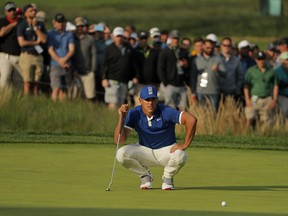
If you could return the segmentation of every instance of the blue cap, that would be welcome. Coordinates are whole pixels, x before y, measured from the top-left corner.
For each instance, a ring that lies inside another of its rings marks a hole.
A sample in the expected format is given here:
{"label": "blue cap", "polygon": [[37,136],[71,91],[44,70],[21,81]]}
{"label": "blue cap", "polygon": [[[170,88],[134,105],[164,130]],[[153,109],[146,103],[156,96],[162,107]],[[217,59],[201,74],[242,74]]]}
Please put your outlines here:
{"label": "blue cap", "polygon": [[140,98],[145,100],[149,98],[157,98],[157,89],[153,86],[146,86],[142,88],[140,92]]}

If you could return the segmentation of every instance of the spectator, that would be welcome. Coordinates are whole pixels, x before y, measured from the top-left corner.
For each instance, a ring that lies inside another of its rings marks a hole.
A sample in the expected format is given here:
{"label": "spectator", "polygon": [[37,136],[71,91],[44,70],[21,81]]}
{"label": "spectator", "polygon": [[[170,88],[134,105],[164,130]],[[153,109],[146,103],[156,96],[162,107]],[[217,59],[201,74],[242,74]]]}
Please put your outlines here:
{"label": "spectator", "polygon": [[[167,46],[167,42],[169,35],[169,31],[167,30],[161,30],[161,34],[160,39],[162,43],[161,46],[162,49],[166,47]],[[153,44],[153,41],[152,42]]]}
{"label": "spectator", "polygon": [[43,72],[43,58],[42,54],[44,49],[40,46],[46,43],[47,37],[46,29],[43,23],[37,21],[36,16],[36,10],[34,6],[29,3],[23,7],[23,13],[25,18],[18,26],[17,31],[18,41],[21,48],[21,52],[19,60],[22,75],[24,82],[24,94],[26,95],[30,94],[30,87],[33,87],[33,91],[34,95],[38,95],[38,82],[40,79]]}
{"label": "spectator", "polygon": [[51,69],[50,76],[52,92],[51,97],[53,101],[59,100],[64,100],[67,96],[68,87],[71,83],[71,57],[73,56],[75,49],[75,45],[74,38],[72,33],[66,30],[66,23],[67,21],[64,14],[60,13],[55,15],[53,22],[54,29],[50,30],[48,34],[48,51],[51,57]]}
{"label": "spectator", "polygon": [[167,46],[162,44],[164,44],[161,39],[161,33],[159,28],[158,27],[154,27],[149,30],[150,38],[151,43],[154,43],[152,42],[156,39],[159,39],[161,42],[161,49],[163,46]]}
{"label": "spectator", "polygon": [[249,55],[253,60],[257,54],[260,50],[258,45],[256,44],[250,44]]}
{"label": "spectator", "polygon": [[253,67],[249,68],[245,76],[244,94],[245,98],[246,107],[245,108],[245,114],[247,121],[248,126],[254,126],[259,114],[260,119],[260,123],[266,123],[271,126],[273,122],[272,119],[273,110],[276,106],[278,97],[278,90],[277,77],[272,68],[267,68],[265,63],[266,57],[265,52],[259,51],[255,59],[257,64]]}
{"label": "spectator", "polygon": [[[288,37],[282,37],[284,38],[280,38],[277,43],[278,46],[277,47],[280,53],[280,54],[284,52],[287,52],[288,50]],[[279,56],[276,60],[276,66],[277,68],[280,64],[281,60],[280,61]]]}
{"label": "spectator", "polygon": [[219,38],[215,35],[217,34],[211,33],[207,35],[206,38],[208,40],[212,41],[213,43],[213,53],[216,54],[220,53],[220,45],[218,39]]}
{"label": "spectator", "polygon": [[148,44],[148,35],[146,31],[141,31],[138,33],[139,37],[139,44],[137,48],[136,49],[137,53],[136,57],[137,56],[136,60],[139,71],[138,77],[139,81],[137,85],[135,87],[135,95],[134,97],[135,105],[139,105],[139,99],[138,101],[140,89],[146,85],[153,85],[159,88],[160,81],[158,76],[157,73],[157,63],[159,54],[161,47],[161,41],[158,39],[157,43],[154,38],[154,42],[151,47]]}
{"label": "spectator", "polygon": [[18,77],[22,79],[20,75],[19,57],[20,53],[20,47],[17,38],[17,25],[19,21],[16,10],[16,6],[14,2],[8,2],[4,5],[5,17],[0,19],[0,88],[3,88],[9,85],[11,81],[11,77],[12,77],[14,72],[16,78]]}
{"label": "spectator", "polygon": [[241,98],[240,97],[242,91],[244,79],[244,75],[241,63],[239,59],[231,53],[232,41],[233,40],[229,37],[225,37],[222,39],[221,46],[221,57],[223,61],[226,71],[226,76],[224,77],[220,77],[220,92],[225,98],[228,96],[232,96],[236,101]]}
{"label": "spectator", "polygon": [[83,85],[86,98],[90,101],[94,101],[96,95],[95,90],[95,74],[97,63],[97,58],[96,45],[92,37],[88,35],[88,32],[86,28],[86,23],[84,17],[77,17],[75,20],[76,31],[75,34],[75,52],[72,58],[72,65],[76,70],[76,74],[73,74],[77,77],[79,76]]}
{"label": "spectator", "polygon": [[[43,72],[39,82],[39,90],[40,92],[50,96],[51,94],[50,77],[49,78],[50,72],[50,66],[51,58],[48,52],[47,42],[43,44],[41,44],[41,45],[43,49],[42,56],[43,54]],[[39,11],[36,13],[36,17],[37,21],[43,23],[46,29],[47,18],[46,20],[46,13],[43,11]]]}
{"label": "spectator", "polygon": [[113,43],[108,46],[105,51],[104,57],[103,76],[102,85],[105,89],[105,101],[108,105],[108,109],[114,109],[121,104],[123,104],[126,98],[128,88],[127,85],[129,80],[132,80],[135,85],[138,81],[135,75],[138,73],[134,57],[135,52],[132,48],[129,43],[124,43],[124,31],[122,27],[116,27],[113,31]]}
{"label": "spectator", "polygon": [[191,40],[189,37],[184,37],[181,39],[180,46],[181,48],[185,49],[188,53],[189,56],[191,56],[192,41]]}
{"label": "spectator", "polygon": [[162,49],[159,55],[158,64],[158,75],[160,79],[161,83],[161,91],[163,92],[165,104],[174,108],[184,111],[187,106],[187,96],[185,86],[185,82],[188,81],[184,79],[187,77],[185,73],[189,67],[189,56],[187,51],[179,47],[180,33],[176,30],[172,30],[169,34],[169,38],[171,42],[166,48]]}
{"label": "spectator", "polygon": [[220,95],[220,77],[226,75],[225,67],[223,61],[220,56],[213,53],[213,48],[214,46],[212,41],[207,38],[204,42],[202,54],[198,55],[195,59],[192,70],[191,85],[192,93],[196,92],[197,96],[197,100],[199,101],[201,105],[206,105],[207,99],[211,103],[215,111],[217,111],[219,103]]}
{"label": "spectator", "polygon": [[198,55],[202,53],[202,52],[204,41],[202,37],[196,37],[193,41],[193,49],[191,55],[192,53],[192,57],[196,57]]}
{"label": "spectator", "polygon": [[242,40],[238,45],[239,54],[240,62],[241,62],[244,74],[245,77],[246,72],[250,67],[255,65],[256,63],[254,59],[253,59],[249,56],[250,44],[247,40]]}
{"label": "spectator", "polygon": [[104,36],[105,42],[107,46],[111,44],[112,42],[113,44],[113,40],[111,36],[111,31],[109,26],[105,25],[104,28]]}
{"label": "spectator", "polygon": [[99,103],[100,102],[104,103],[104,98],[105,90],[102,85],[103,71],[104,53],[107,46],[105,42],[104,35],[104,26],[101,24],[99,24],[94,26],[95,35],[94,37],[96,46],[97,58],[97,65],[95,77],[96,79],[96,99]]}
{"label": "spectator", "polygon": [[273,42],[269,44],[266,47],[265,51],[264,51],[267,57],[266,61],[269,67],[277,68],[276,67],[276,61],[278,57],[280,52],[277,47],[277,42]]}
{"label": "spectator", "polygon": [[284,118],[287,120],[288,118],[288,52],[283,52],[279,57],[280,62],[280,66],[279,66],[275,69],[278,79],[279,90],[278,103],[279,108],[282,113]]}

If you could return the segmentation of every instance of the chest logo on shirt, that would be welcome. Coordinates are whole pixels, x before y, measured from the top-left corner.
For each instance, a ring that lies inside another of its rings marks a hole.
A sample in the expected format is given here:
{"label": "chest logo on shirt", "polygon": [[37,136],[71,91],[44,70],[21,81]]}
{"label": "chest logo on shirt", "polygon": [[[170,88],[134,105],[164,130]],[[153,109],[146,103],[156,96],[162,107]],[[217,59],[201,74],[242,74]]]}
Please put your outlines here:
{"label": "chest logo on shirt", "polygon": [[156,119],[156,121],[160,121],[162,119],[160,117]]}

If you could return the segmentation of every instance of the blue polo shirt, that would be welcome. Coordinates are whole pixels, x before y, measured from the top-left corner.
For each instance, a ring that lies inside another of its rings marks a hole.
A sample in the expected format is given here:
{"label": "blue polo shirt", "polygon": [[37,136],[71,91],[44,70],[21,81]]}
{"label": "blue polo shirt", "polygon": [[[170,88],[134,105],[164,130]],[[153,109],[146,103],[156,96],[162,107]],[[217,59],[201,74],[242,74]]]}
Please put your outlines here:
{"label": "blue polo shirt", "polygon": [[148,120],[147,116],[144,114],[141,106],[133,107],[128,113],[125,122],[125,127],[131,129],[135,129],[138,134],[139,138],[139,144],[147,147],[153,149],[157,149],[171,145],[176,143],[175,128],[175,124],[181,124],[181,116],[182,112],[176,110],[168,106],[162,104],[158,104],[155,112],[153,116]]}
{"label": "blue polo shirt", "polygon": [[[54,50],[59,57],[65,57],[69,50],[69,44],[75,44],[74,38],[72,33],[68,31],[65,31],[61,33],[58,32],[54,29],[53,29],[48,32],[48,48],[52,46]],[[59,66],[59,65],[52,57],[51,59],[51,65],[55,66]]]}

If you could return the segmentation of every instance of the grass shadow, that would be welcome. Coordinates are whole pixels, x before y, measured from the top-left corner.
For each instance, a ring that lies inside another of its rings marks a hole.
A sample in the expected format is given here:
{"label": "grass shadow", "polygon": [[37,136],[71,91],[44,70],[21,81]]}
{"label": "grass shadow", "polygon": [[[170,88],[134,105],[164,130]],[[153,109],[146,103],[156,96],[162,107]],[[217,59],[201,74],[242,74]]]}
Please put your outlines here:
{"label": "grass shadow", "polygon": [[288,186],[286,185],[281,185],[273,186],[269,185],[271,186],[210,186],[192,187],[176,187],[175,190],[209,190],[232,191],[284,191],[288,192]]}

